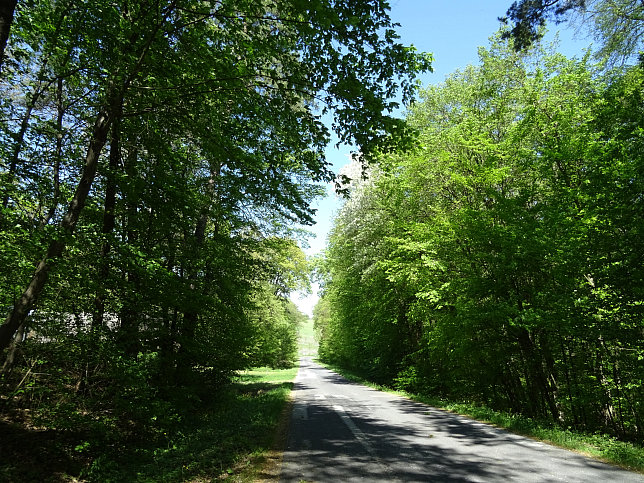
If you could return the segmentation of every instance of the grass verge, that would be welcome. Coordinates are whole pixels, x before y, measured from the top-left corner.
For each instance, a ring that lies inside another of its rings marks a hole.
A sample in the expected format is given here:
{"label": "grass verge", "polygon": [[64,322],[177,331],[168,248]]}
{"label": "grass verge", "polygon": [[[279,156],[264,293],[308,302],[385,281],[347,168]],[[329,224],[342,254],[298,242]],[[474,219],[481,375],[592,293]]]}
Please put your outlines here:
{"label": "grass verge", "polygon": [[630,470],[644,473],[644,450],[642,446],[619,440],[606,434],[589,434],[534,420],[520,415],[494,410],[487,407],[465,402],[459,402],[451,401],[426,395],[410,393],[374,383],[355,373],[334,365],[317,362],[340,374],[351,381],[366,385],[375,389],[392,393],[444,410],[455,413],[508,430],[514,433],[522,435],[582,454]]}
{"label": "grass verge", "polygon": [[[179,423],[159,436],[151,439],[133,434],[131,438],[114,440],[99,447],[93,444],[86,451],[77,443],[80,436],[56,429],[30,428],[0,420],[0,428],[9,439],[0,436],[0,480],[59,482],[63,481],[138,482],[202,482],[220,480],[236,482],[263,481],[278,481],[281,467],[281,458],[286,440],[290,410],[290,395],[297,367],[291,369],[279,370],[260,368],[240,373],[233,382],[208,398],[203,398],[193,404],[190,414],[184,415]],[[21,456],[7,453],[10,443]],[[34,462],[25,467],[24,461]]]}
{"label": "grass verge", "polygon": [[137,464],[132,469],[129,481],[179,481],[202,482],[218,479],[239,482],[278,480],[279,476],[279,460],[281,452],[275,437],[276,429],[283,426],[293,382],[297,369],[275,370],[267,368],[259,368],[241,373],[234,382],[213,406],[204,411],[192,426],[177,434],[166,448],[156,448],[148,454],[148,464]]}

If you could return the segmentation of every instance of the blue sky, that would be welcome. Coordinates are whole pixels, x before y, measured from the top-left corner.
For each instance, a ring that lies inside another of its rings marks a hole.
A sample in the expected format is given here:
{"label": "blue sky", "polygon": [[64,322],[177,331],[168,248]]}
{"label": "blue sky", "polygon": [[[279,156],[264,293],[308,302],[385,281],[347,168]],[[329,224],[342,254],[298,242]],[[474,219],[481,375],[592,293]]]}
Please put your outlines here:
{"label": "blue sky", "polygon": [[[424,85],[441,83],[447,75],[470,64],[478,64],[478,46],[488,46],[488,38],[500,28],[498,18],[504,14],[513,0],[390,0],[391,9],[390,13],[392,20],[400,24],[397,30],[400,35],[400,41],[407,46],[412,44],[420,51],[432,53],[434,57],[433,72],[422,75],[420,79]],[[305,250],[309,256],[324,250],[327,235],[332,223],[333,215],[340,207],[340,203],[329,186],[327,197],[314,205],[317,209],[316,225],[311,228],[316,237],[309,239],[310,247]],[[579,55],[590,42],[583,38],[577,39],[574,30],[563,24],[559,26],[549,25],[551,31],[547,37],[553,38],[556,32],[560,39],[560,51],[569,56]],[[342,146],[339,150],[331,146],[327,150],[327,158],[332,163],[336,174],[349,160],[348,156],[352,149],[348,146]],[[294,293],[292,299],[304,313],[310,315],[318,296],[314,293],[306,298]]]}

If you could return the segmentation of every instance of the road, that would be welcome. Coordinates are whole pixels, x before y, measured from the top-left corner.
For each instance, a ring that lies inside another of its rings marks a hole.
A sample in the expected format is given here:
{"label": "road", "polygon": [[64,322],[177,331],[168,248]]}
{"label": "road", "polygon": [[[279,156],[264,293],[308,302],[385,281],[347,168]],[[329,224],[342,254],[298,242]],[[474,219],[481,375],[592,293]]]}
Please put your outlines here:
{"label": "road", "polygon": [[486,482],[495,481],[550,482],[558,481],[581,482],[644,482],[644,476],[601,463],[583,456],[523,437],[397,396],[352,383],[335,373],[312,362],[310,358],[302,358],[300,369],[295,381],[294,402],[289,438],[283,461],[281,482],[394,481]]}

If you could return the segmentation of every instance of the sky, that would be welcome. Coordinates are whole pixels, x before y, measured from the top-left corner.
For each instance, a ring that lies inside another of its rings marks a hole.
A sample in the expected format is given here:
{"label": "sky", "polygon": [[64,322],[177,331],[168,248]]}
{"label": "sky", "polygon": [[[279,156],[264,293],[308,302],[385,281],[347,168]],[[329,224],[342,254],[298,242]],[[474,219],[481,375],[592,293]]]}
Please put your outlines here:
{"label": "sky", "polygon": [[[501,27],[497,17],[503,16],[513,0],[390,0],[390,17],[401,26],[396,29],[400,37],[399,41],[406,45],[414,45],[418,51],[433,53],[433,73],[425,73],[419,77],[423,86],[441,83],[450,74],[471,64],[478,64],[478,46],[488,46],[488,39]],[[326,245],[326,239],[332,224],[334,214],[340,209],[341,202],[333,193],[332,187],[328,185],[326,197],[313,205],[317,209],[315,225],[309,229],[315,235],[309,239],[305,253],[310,256],[320,253]],[[558,26],[549,25],[550,31],[547,38],[551,39],[558,34],[560,42],[560,51],[569,56],[580,56],[589,43],[588,39],[578,37],[574,29],[564,24]],[[350,161],[349,156],[353,148],[349,146],[333,147],[333,141],[326,151],[328,161],[332,163],[334,172],[338,173],[340,169]],[[312,317],[312,308],[317,301],[317,286],[313,286],[313,293],[307,296],[298,293],[293,294],[291,298],[302,312]]]}

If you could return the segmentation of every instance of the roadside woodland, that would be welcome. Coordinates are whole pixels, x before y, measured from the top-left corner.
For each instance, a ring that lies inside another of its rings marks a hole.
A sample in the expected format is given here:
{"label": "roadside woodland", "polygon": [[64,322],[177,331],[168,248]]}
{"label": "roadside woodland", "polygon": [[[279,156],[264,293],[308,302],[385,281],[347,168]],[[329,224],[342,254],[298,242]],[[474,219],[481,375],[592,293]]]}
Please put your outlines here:
{"label": "roadside woodland", "polygon": [[0,315],[0,411],[5,428],[20,426],[27,432],[10,443],[16,462],[30,449],[30,431],[68,432],[69,454],[86,458],[78,471],[101,476],[99,463],[131,438],[168,445],[191,412],[217,396],[238,370],[255,366],[290,367],[296,358],[296,327],[303,317],[288,299],[288,293],[308,287],[309,266],[298,244],[314,213],[310,203],[334,177],[323,154],[333,132],[341,142],[357,145],[369,160],[374,154],[410,144],[412,138],[405,122],[390,115],[399,103],[414,97],[416,73],[429,69],[431,57],[399,44],[385,1],[195,0],[106,1],[36,0],[5,3],[0,12],[2,46],[0,72]]}
{"label": "roadside woodland", "polygon": [[644,439],[644,119],[644,63],[635,61],[612,68],[590,56],[570,59],[539,43],[518,52],[502,32],[479,50],[480,64],[453,73],[444,83],[423,89],[420,101],[409,109],[407,119],[421,134],[415,150],[381,156],[366,180],[352,183],[350,197],[336,218],[328,249],[317,265],[324,294],[314,313],[322,359],[362,373],[376,382],[415,392],[476,403],[579,430],[605,433],[640,442]]}

